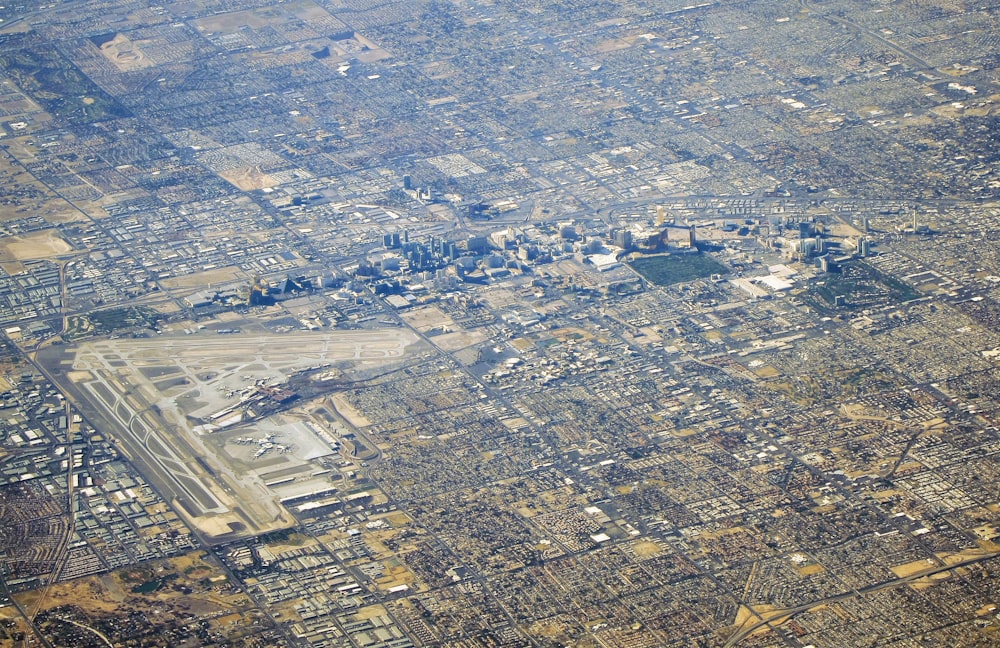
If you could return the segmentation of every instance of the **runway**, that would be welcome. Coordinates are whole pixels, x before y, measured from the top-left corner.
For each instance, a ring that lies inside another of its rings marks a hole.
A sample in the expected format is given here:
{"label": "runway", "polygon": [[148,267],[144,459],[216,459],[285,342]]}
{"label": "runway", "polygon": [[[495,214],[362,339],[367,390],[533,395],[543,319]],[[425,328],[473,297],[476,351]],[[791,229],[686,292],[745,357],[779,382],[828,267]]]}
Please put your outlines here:
{"label": "runway", "polygon": [[334,365],[343,368],[381,364],[401,360],[418,338],[403,328],[371,331],[308,332],[268,335],[199,333],[148,338],[99,340],[47,351],[44,361],[71,395],[75,395],[97,425],[104,424],[128,456],[165,497],[181,506],[193,523],[221,533],[244,525],[251,534],[273,528],[275,521],[288,516],[254,473],[235,473],[213,445],[204,442],[204,422],[239,403],[240,396],[262,384],[281,386],[295,372]]}

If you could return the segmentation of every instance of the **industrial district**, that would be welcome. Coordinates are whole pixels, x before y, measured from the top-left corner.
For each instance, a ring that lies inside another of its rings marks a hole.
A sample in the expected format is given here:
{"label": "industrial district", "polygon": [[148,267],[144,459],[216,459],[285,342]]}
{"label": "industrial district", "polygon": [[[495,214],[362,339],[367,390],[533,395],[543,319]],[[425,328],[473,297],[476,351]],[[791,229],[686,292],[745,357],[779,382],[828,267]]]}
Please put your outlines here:
{"label": "industrial district", "polygon": [[370,0],[76,0],[0,7],[0,647],[685,648],[997,646],[1000,629],[1000,8],[951,0],[900,3],[841,0],[657,1]]}

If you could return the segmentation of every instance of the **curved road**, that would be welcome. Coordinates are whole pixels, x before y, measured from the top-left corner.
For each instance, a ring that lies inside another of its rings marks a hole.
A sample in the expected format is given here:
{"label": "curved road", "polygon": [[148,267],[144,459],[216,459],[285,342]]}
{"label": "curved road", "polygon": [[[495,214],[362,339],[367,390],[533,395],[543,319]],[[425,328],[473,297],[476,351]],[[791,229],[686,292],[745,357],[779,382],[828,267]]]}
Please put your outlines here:
{"label": "curved road", "polygon": [[55,618],[92,633],[103,641],[110,648],[114,648],[113,642],[105,635],[96,629],[77,621],[59,616]]}

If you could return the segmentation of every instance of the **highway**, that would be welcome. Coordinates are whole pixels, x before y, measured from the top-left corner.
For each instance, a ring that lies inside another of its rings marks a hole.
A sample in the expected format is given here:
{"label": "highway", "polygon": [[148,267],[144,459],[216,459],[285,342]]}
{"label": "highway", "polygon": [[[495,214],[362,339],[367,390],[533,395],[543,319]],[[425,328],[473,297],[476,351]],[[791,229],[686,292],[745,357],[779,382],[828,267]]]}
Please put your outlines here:
{"label": "highway", "polygon": [[911,51],[886,38],[877,32],[868,29],[848,19],[833,13],[821,10],[815,6],[808,0],[799,0],[802,8],[830,22],[850,28],[879,43],[904,57],[916,69],[922,69],[938,71],[935,67]]}
{"label": "highway", "polygon": [[970,557],[951,564],[935,565],[908,576],[870,585],[865,587],[810,601],[793,607],[781,608],[769,611],[762,616],[751,617],[749,624],[745,624],[724,644],[725,648],[734,648],[744,639],[762,627],[778,619],[786,620],[795,615],[813,608],[888,589],[893,589],[913,582],[920,579],[981,562],[1000,556],[1000,552],[989,552],[979,555]]}

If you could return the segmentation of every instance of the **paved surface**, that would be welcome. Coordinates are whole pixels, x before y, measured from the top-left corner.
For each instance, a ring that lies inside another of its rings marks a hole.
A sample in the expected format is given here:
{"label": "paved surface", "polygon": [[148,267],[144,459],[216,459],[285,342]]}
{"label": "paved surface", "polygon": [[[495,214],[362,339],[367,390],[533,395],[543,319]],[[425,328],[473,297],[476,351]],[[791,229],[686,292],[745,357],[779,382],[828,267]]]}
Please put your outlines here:
{"label": "paved surface", "polygon": [[402,358],[417,337],[401,328],[381,331],[360,331],[291,333],[282,335],[204,334],[93,341],[52,353],[69,354],[58,359],[48,358],[49,365],[61,369],[54,374],[108,433],[113,435],[134,462],[139,463],[165,496],[180,501],[195,523],[208,533],[224,533],[231,522],[242,522],[254,533],[285,522],[288,517],[254,471],[235,471],[216,445],[205,442],[205,428],[198,424],[239,405],[240,393],[259,384],[281,385],[294,372],[341,362],[379,363]]}

